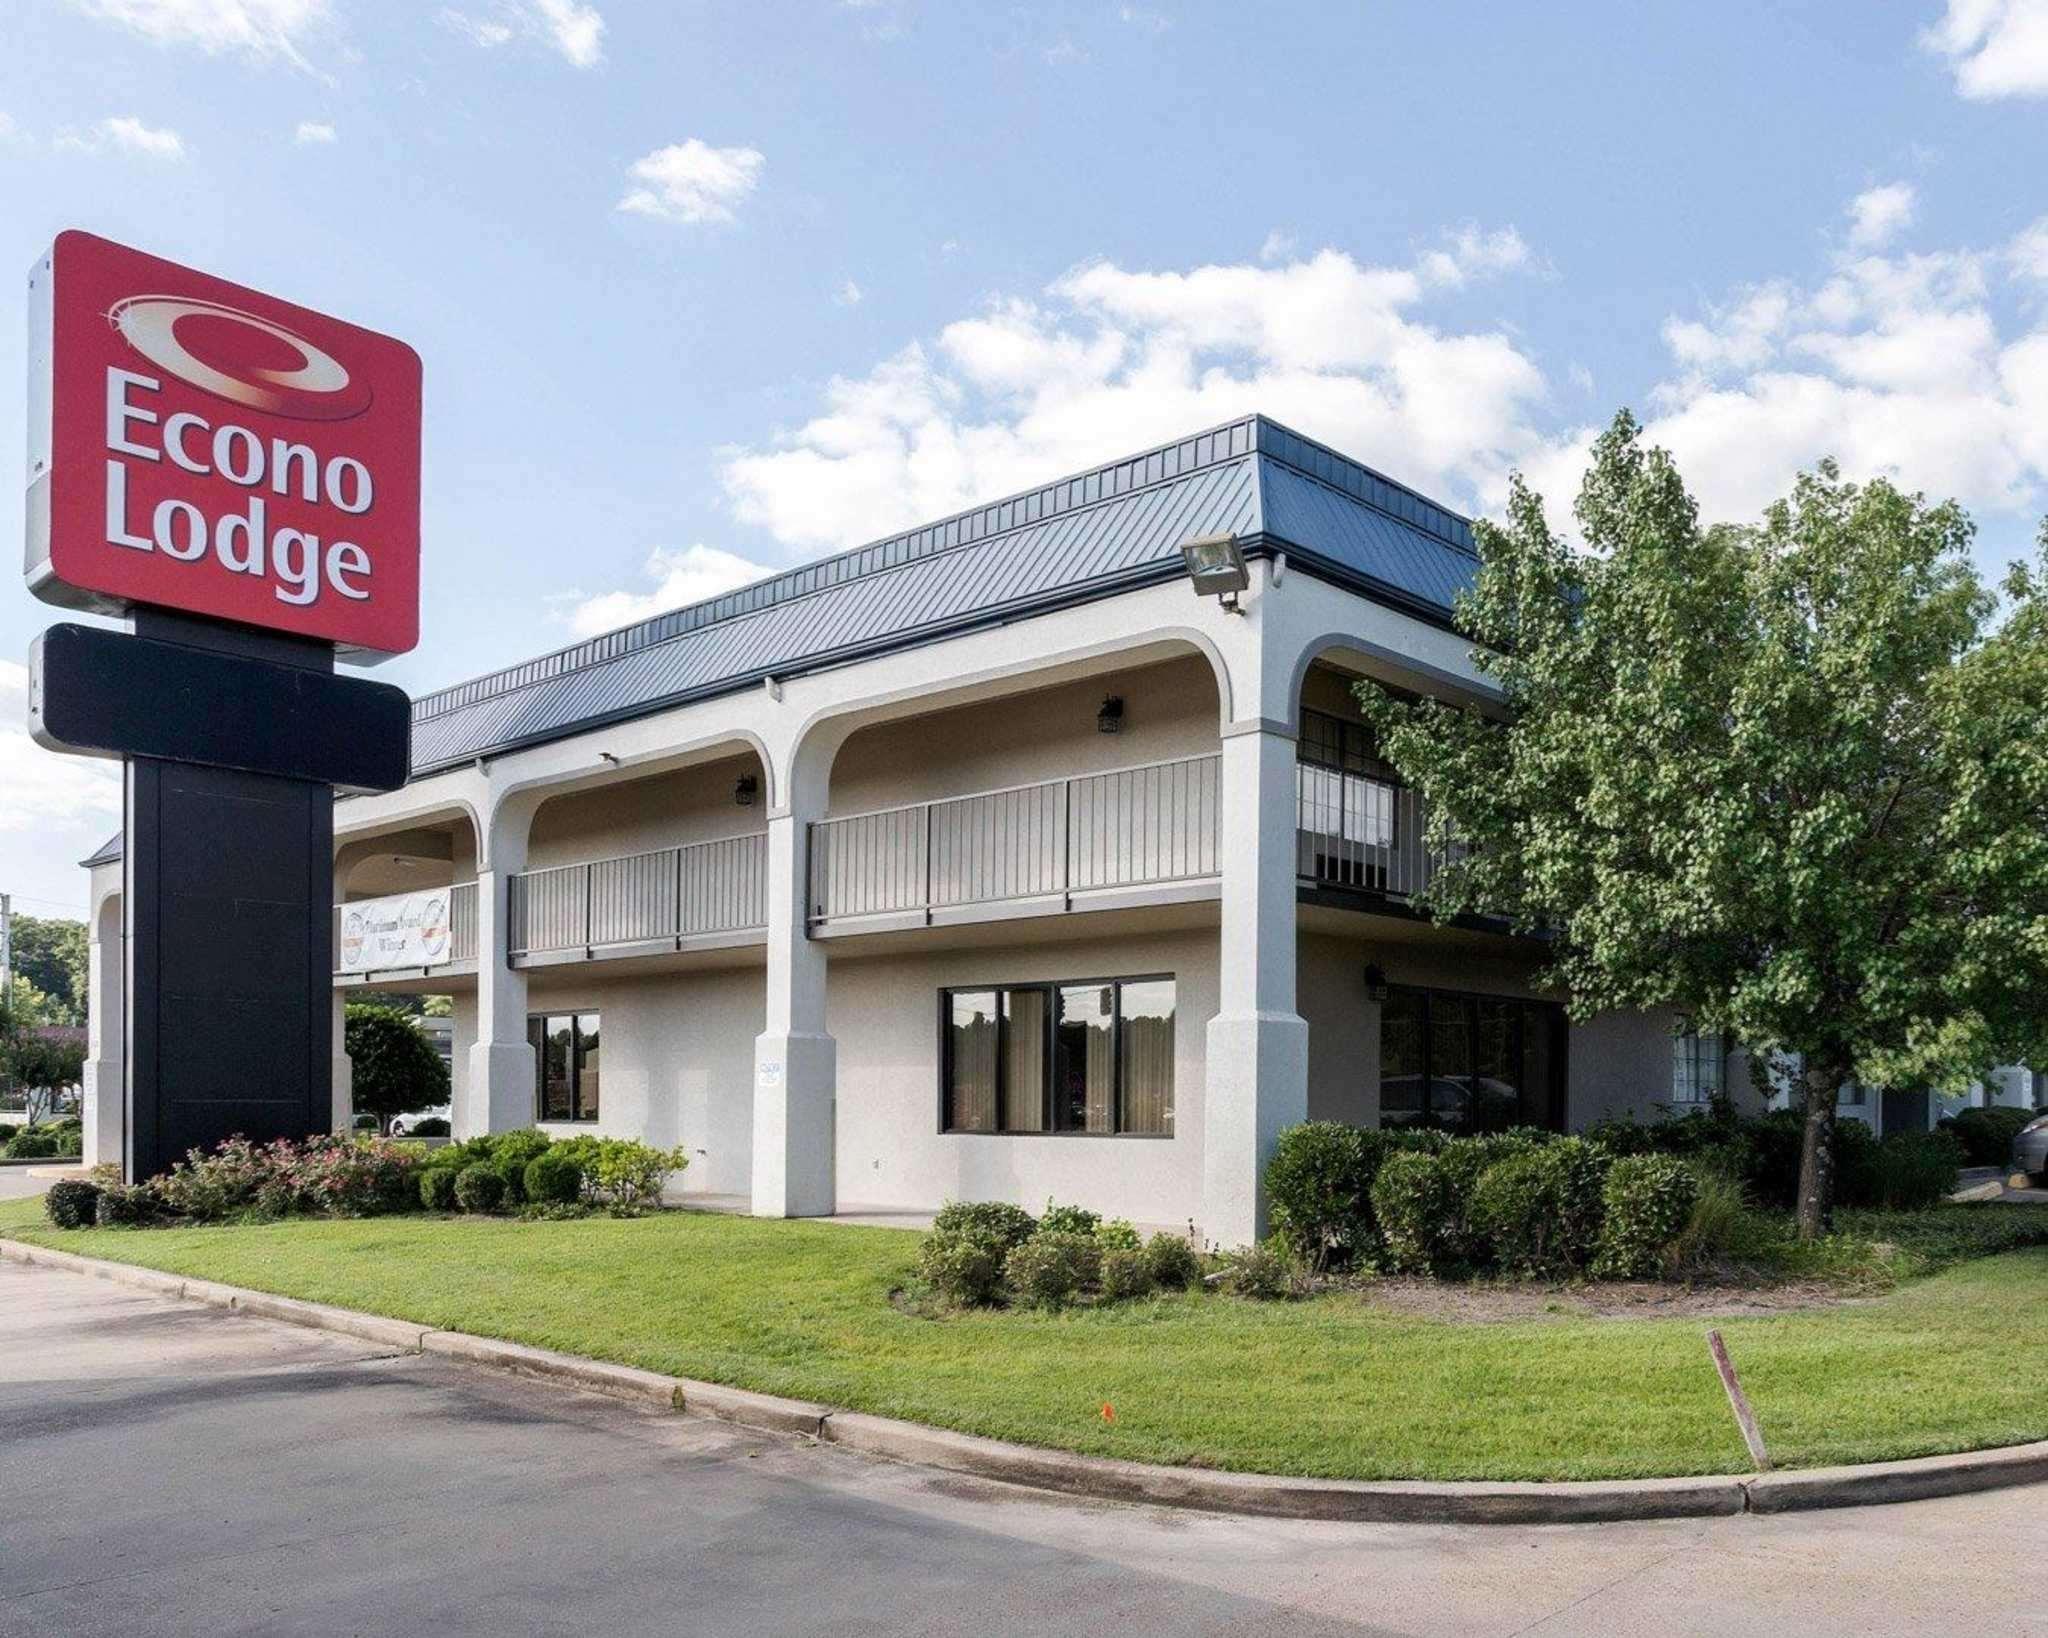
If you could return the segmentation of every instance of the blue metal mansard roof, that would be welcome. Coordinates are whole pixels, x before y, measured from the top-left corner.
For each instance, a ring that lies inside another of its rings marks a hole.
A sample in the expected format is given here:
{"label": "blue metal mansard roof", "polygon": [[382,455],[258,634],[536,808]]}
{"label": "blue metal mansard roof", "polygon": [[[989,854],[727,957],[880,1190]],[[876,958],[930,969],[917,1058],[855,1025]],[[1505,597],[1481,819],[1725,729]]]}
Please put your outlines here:
{"label": "blue metal mansard roof", "polygon": [[1181,576],[1181,543],[1202,534],[1235,533],[1251,556],[1285,550],[1293,565],[1434,622],[1448,622],[1455,594],[1470,582],[1477,565],[1467,521],[1370,469],[1258,415],[807,565],[417,699],[413,711],[413,772],[417,775],[678,704],[940,638]]}

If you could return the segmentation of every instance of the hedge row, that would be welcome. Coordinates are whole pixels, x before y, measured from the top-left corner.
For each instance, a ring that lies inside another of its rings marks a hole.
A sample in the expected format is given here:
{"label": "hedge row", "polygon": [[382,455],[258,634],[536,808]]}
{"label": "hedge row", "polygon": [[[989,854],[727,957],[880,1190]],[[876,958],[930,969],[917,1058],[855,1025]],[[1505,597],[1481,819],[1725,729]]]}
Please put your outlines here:
{"label": "hedge row", "polygon": [[926,1285],[945,1301],[958,1306],[987,1306],[1006,1301],[1016,1307],[1058,1310],[1090,1294],[1100,1301],[1129,1300],[1162,1289],[1185,1289],[1203,1276],[1201,1257],[1186,1239],[1161,1232],[1145,1243],[1128,1221],[1103,1221],[1098,1214],[1079,1207],[1050,1205],[1037,1220],[1020,1207],[998,1202],[949,1202],[940,1210],[920,1246],[919,1271]]}

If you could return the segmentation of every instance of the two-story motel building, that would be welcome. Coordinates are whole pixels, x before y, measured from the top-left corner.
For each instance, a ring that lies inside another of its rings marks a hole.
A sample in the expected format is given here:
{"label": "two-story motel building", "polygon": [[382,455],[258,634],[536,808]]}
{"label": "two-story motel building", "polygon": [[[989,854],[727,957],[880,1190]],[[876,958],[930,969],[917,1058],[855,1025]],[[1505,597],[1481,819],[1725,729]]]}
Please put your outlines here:
{"label": "two-story motel building", "polygon": [[[360,990],[449,993],[455,1012],[453,1116],[458,1135],[527,1125],[634,1135],[690,1150],[684,1194],[769,1215],[930,1209],[949,1197],[1068,1202],[1236,1245],[1260,1230],[1259,1170],[1279,1130],[1306,1118],[1575,1126],[1718,1086],[1726,1056],[1657,1015],[1611,1015],[1576,1024],[1531,981],[1542,950],[1493,926],[1435,927],[1408,907],[1429,872],[1416,799],[1375,755],[1349,692],[1358,677],[1486,707],[1491,691],[1451,624],[1451,601],[1477,567],[1467,523],[1409,489],[1256,416],[916,529],[418,699],[410,784],[337,804],[335,1006]],[[119,1154],[119,855],[115,844],[94,857],[92,1152]],[[1191,538],[1234,535],[1250,574],[1237,602],[1195,592],[1181,550]],[[361,928],[400,916],[415,923],[414,963],[383,970]]]}

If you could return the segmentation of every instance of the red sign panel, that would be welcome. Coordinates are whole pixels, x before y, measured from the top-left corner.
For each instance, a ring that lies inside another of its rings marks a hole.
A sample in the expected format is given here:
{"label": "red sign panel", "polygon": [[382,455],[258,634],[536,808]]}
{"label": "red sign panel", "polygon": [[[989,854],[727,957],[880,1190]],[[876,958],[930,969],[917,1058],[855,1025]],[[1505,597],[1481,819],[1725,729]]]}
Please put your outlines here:
{"label": "red sign panel", "polygon": [[78,231],[66,231],[30,276],[33,320],[27,570],[29,587],[48,602],[117,612],[139,602],[327,640],[364,657],[406,652],[417,644],[421,414],[421,362],[405,343]]}

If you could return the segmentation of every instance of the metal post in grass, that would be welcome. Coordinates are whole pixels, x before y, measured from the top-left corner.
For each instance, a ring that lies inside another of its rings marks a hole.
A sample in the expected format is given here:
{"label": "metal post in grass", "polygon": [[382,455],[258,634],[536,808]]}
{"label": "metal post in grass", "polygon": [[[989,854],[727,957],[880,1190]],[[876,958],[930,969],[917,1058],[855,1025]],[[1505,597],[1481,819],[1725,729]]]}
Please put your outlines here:
{"label": "metal post in grass", "polygon": [[1744,1392],[1721,1335],[1716,1328],[1706,1332],[1707,1343],[1716,1369],[1725,1390],[1754,1466],[1760,1472],[1769,1471],[1772,1466],[1757,1420]]}

